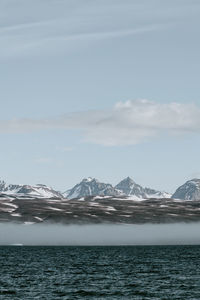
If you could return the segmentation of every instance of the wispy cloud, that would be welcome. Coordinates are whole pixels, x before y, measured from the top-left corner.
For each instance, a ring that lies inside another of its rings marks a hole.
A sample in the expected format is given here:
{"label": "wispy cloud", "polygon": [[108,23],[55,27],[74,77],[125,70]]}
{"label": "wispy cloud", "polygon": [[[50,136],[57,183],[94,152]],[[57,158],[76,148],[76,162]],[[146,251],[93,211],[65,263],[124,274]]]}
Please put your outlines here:
{"label": "wispy cloud", "polygon": [[114,38],[128,36],[143,33],[152,31],[160,29],[159,28],[159,26],[152,25],[152,26],[143,27],[139,28],[135,28],[123,30],[107,31],[97,32],[99,31],[93,32],[89,32],[74,34],[58,37],[53,38],[55,39],[59,39],[68,41],[71,40],[82,40],[84,39],[93,40],[97,39],[95,40],[110,38]]}
{"label": "wispy cloud", "polygon": [[61,152],[69,152],[73,151],[73,147],[69,146],[64,146],[66,147],[56,147],[57,150]]}
{"label": "wispy cloud", "polygon": [[0,11],[1,15],[0,24],[0,57],[8,57],[24,55],[30,56],[38,53],[47,55],[50,53],[56,53],[68,49],[73,42],[80,42],[87,41],[94,42],[98,40],[117,38],[142,34],[166,28],[166,24],[177,23],[177,20],[185,20],[185,14],[198,14],[199,5],[195,3],[189,3],[187,0],[183,1],[180,11],[180,5],[174,1],[170,1],[161,4],[159,1],[134,1],[128,0],[124,2],[115,0],[105,1],[81,1],[60,1],[56,0],[48,1],[43,1],[35,0],[33,1],[19,0],[16,6],[16,1],[10,0],[0,2]]}
{"label": "wispy cloud", "polygon": [[187,104],[174,102],[170,103],[160,103],[142,99],[123,102],[118,102],[112,109],[104,111],[102,110],[79,112],[64,115],[57,118],[32,120],[34,119],[25,119],[0,121],[0,133],[16,133],[46,130],[53,129],[57,129],[76,130],[82,134],[83,141],[107,146],[130,145],[137,144],[156,137],[166,134],[170,135],[179,134],[200,133],[200,107],[194,104],[189,103]]}
{"label": "wispy cloud", "polygon": [[35,163],[40,164],[49,164],[53,162],[52,158],[44,157],[40,157],[42,158],[36,158],[34,161]]}
{"label": "wispy cloud", "polygon": [[[146,9],[143,5],[134,4],[131,0],[122,5],[120,1],[112,1],[109,3],[98,2],[92,5],[88,1],[84,2],[80,1],[76,5],[67,1],[59,1],[53,0],[49,5],[48,1],[36,1],[28,3],[24,0],[21,0],[19,7],[12,5],[12,0],[9,5],[0,3],[0,9],[3,17],[0,22],[0,58],[24,56],[57,54],[62,52],[64,53],[72,48],[80,49],[85,45],[84,41],[91,43],[101,40],[114,39],[148,33],[165,28],[169,22],[165,19],[155,17],[147,22],[145,17]],[[138,22],[138,14],[141,16]],[[148,9],[152,9],[150,4]]]}
{"label": "wispy cloud", "polygon": [[158,30],[162,28],[162,26],[156,25],[147,26],[143,27],[131,28],[123,30],[103,31],[79,32],[72,33],[70,32],[61,32],[64,30],[58,30],[57,34],[53,34],[48,28],[48,23],[35,23],[31,24],[24,24],[2,28],[0,31],[0,41],[2,46],[0,50],[0,56],[6,57],[26,55],[30,56],[37,53],[44,54],[55,52],[55,53],[65,51],[72,46],[75,41],[77,47],[77,42],[81,44],[83,41],[94,42],[99,40],[108,39],[113,39],[142,34]]}

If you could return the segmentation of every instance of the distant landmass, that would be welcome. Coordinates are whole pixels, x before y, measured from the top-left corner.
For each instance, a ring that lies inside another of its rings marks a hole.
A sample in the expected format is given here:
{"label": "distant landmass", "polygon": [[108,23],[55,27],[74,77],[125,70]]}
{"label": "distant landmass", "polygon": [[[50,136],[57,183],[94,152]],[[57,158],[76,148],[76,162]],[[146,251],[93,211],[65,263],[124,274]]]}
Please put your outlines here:
{"label": "distant landmass", "polygon": [[6,184],[5,181],[0,181],[0,194],[16,196],[26,196],[42,198],[63,198],[72,199],[91,196],[128,196],[132,198],[139,199],[162,198],[170,198],[186,200],[200,200],[200,179],[193,179],[188,181],[178,188],[173,194],[163,191],[158,191],[151,188],[143,187],[135,182],[134,180],[128,177],[119,182],[116,186],[112,186],[112,184],[108,183],[104,183],[94,178],[89,177],[84,179],[73,187],[64,192],[57,191],[51,187],[49,187],[43,184],[30,185],[24,184]]}
{"label": "distant landmass", "polygon": [[133,197],[140,199],[153,198],[161,198],[165,197],[168,198],[172,196],[169,193],[157,191],[153,189],[148,188],[144,188],[138,184],[133,181],[130,177],[128,177],[124,179],[114,187],[111,184],[107,183],[102,183],[97,180],[97,179],[89,177],[84,179],[79,183],[69,190],[64,193],[64,196],[70,199],[91,196],[123,196],[121,195],[128,196],[135,196]]}
{"label": "distant landmass", "polygon": [[43,184],[31,185],[25,185],[7,184],[3,181],[0,181],[0,222],[11,222],[28,224],[45,223],[84,224],[115,223],[126,223],[124,224],[187,222],[200,221],[200,179],[193,179],[188,181],[178,188],[173,195],[168,193],[144,187],[136,183],[128,176],[115,186],[113,186],[109,183],[103,183],[94,178],[89,177],[84,179],[72,188],[63,193],[55,190]]}

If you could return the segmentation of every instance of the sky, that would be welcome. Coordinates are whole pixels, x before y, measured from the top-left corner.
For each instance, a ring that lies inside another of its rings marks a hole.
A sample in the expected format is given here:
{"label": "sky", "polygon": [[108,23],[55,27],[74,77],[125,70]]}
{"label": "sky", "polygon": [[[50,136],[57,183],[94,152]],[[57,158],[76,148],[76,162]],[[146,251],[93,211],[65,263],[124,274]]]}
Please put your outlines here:
{"label": "sky", "polygon": [[85,177],[90,176],[115,185],[123,178],[130,176],[139,184],[160,190],[172,192],[187,180],[200,176],[199,150],[200,146],[200,90],[199,86],[200,70],[199,54],[200,50],[199,30],[200,26],[200,2],[196,0],[170,0],[166,1],[152,0],[31,0],[0,0],[0,138],[1,144],[0,151],[1,179],[9,183],[19,183],[30,184],[43,183],[61,191],[67,190]]}

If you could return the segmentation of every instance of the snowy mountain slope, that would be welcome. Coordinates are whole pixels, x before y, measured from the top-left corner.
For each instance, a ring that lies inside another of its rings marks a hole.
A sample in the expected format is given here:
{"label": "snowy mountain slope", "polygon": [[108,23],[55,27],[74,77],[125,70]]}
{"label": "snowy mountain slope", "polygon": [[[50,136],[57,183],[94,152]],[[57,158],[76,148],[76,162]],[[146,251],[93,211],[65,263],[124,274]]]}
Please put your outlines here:
{"label": "snowy mountain slope", "polygon": [[32,195],[35,196],[47,198],[53,198],[51,197],[61,198],[63,197],[61,193],[54,190],[52,188],[42,184],[38,184],[34,186],[26,185],[24,185],[19,189],[17,193],[20,194]]}
{"label": "snowy mountain slope", "polygon": [[65,197],[70,199],[91,196],[121,196],[119,195],[128,196],[134,196],[135,199],[160,198],[169,198],[171,195],[165,192],[156,191],[156,190],[148,188],[144,188],[136,183],[129,177],[126,178],[114,187],[111,184],[99,182],[97,179],[89,177],[84,179],[78,184],[71,189],[67,191],[63,194]]}
{"label": "snowy mountain slope", "polygon": [[24,184],[18,185],[11,184],[7,185],[4,181],[0,181],[0,193],[2,193],[6,195],[22,195],[29,196],[50,198],[54,197],[59,198],[63,198],[63,196],[61,193],[54,190],[52,188],[42,184],[38,184],[33,186],[31,185],[22,185]]}
{"label": "snowy mountain slope", "polygon": [[98,195],[103,196],[117,196],[122,194],[121,192],[117,190],[110,184],[99,182],[97,179],[89,177],[90,178],[84,178],[81,182],[77,184],[71,189],[67,191],[63,194],[66,198],[70,199],[83,197],[90,196],[94,196]]}
{"label": "snowy mountain slope", "polygon": [[153,189],[147,188],[145,186],[145,188],[136,183],[129,177],[127,177],[118,184],[115,187],[115,189],[119,190],[124,194],[128,196],[133,196],[144,199],[149,198],[170,198],[171,196],[169,193],[157,191]]}
{"label": "snowy mountain slope", "polygon": [[189,200],[200,200],[200,179],[195,179],[197,178],[188,181],[184,184],[178,188],[172,196],[172,198],[176,199]]}

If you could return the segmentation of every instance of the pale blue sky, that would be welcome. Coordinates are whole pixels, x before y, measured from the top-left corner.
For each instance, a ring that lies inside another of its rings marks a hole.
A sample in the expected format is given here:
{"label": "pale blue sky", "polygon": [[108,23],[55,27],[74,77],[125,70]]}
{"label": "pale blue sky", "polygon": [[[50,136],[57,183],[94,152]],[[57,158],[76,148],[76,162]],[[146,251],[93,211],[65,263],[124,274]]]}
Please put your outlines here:
{"label": "pale blue sky", "polygon": [[[200,2],[196,0],[171,0],[166,1],[146,0],[89,0],[0,0],[0,96],[1,101],[0,120],[1,150],[0,160],[1,166],[0,177],[10,183],[44,183],[64,191],[88,175],[115,184],[128,175],[140,184],[171,192],[178,186],[193,177],[200,177],[199,151],[200,147],[200,89],[199,85],[200,71],[200,36]],[[149,101],[138,101],[145,98]]]}

